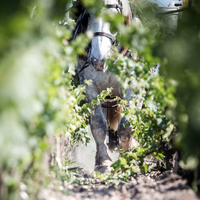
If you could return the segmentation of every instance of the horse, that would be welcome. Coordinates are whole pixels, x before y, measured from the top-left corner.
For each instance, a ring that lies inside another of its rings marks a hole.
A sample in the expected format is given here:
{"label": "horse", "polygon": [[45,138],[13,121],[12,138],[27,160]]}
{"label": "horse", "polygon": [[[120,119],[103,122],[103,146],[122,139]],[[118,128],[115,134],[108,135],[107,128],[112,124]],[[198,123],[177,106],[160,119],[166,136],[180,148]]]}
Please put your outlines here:
{"label": "horse", "polygon": [[[76,71],[78,73],[80,84],[85,84],[85,80],[92,80],[92,85],[86,85],[86,99],[88,103],[104,90],[108,88],[113,88],[107,99],[107,102],[112,97],[119,97],[128,101],[129,101],[132,96],[131,89],[128,89],[125,95],[123,93],[123,88],[121,88],[119,81],[116,75],[108,72],[108,67],[104,61],[111,53],[112,45],[115,45],[116,39],[116,33],[112,33],[110,30],[110,24],[104,21],[101,17],[97,17],[89,13],[84,8],[78,19],[74,34],[74,39],[79,32],[84,32],[85,30],[89,30],[93,32],[94,37],[92,39],[88,55],[85,59],[82,55],[79,57]],[[95,171],[98,171],[102,173],[110,172],[112,161],[108,151],[111,150],[121,142],[120,147],[126,150],[129,150],[139,145],[138,143],[131,134],[132,130],[130,126],[126,128],[125,124],[128,119],[126,117],[122,118],[120,113],[124,107],[114,106],[113,105],[119,102],[112,102],[112,101],[107,103],[107,106],[103,106],[103,104],[95,105],[94,110],[90,115],[90,119],[89,119],[91,131],[96,143]],[[125,16],[127,25],[131,23],[132,17],[130,6],[127,0],[104,0],[104,6],[101,12],[105,12],[120,13]],[[109,133],[109,144],[106,143],[106,137]],[[86,20],[83,19],[87,16]]]}

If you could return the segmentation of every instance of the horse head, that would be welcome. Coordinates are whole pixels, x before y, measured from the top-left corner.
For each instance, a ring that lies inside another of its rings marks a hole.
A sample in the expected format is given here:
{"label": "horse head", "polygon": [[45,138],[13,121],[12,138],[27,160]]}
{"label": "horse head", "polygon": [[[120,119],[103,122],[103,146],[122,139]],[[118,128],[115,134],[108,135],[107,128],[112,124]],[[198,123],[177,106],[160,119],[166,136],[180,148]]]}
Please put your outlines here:
{"label": "horse head", "polygon": [[[109,23],[104,21],[102,17],[97,17],[90,14],[90,16],[88,20],[88,24],[87,29],[92,31],[94,34],[94,36],[91,42],[91,46],[89,56],[89,61],[97,71],[105,72],[106,71],[108,67],[105,62],[106,58],[111,54],[111,49],[112,45],[115,45],[117,33],[112,33],[110,30],[110,25]],[[104,14],[105,12],[116,13],[120,13],[124,15],[125,15],[124,12],[128,12],[123,8],[123,6],[125,7],[124,0],[120,2],[117,0],[106,0],[104,1],[105,5],[101,10],[101,14]]]}

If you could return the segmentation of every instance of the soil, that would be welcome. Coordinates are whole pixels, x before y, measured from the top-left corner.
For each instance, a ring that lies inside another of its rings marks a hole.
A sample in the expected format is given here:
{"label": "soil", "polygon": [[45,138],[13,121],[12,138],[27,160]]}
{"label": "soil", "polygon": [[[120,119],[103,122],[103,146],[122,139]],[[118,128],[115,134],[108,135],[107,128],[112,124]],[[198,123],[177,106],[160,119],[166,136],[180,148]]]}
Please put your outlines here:
{"label": "soil", "polygon": [[[145,174],[138,173],[140,172],[135,173],[134,177],[130,177],[129,181],[124,184],[121,183],[117,185],[113,184],[104,184],[101,180],[93,178],[91,170],[94,164],[95,150],[95,146],[94,140],[86,147],[80,145],[76,148],[75,157],[76,164],[78,163],[79,167],[81,167],[85,170],[79,170],[77,176],[79,183],[71,183],[54,178],[48,186],[41,189],[37,195],[37,199],[42,200],[110,200],[127,200],[131,199],[138,200],[195,200],[199,199],[193,190],[187,185],[187,181],[180,176],[173,172],[177,172],[177,165],[172,163],[177,159],[175,155],[171,158],[167,158],[173,166],[173,170],[163,171],[161,166],[160,169],[156,160],[146,159],[145,162],[149,167],[149,172]],[[113,161],[119,155],[113,154]],[[157,165],[158,171],[153,171]]]}
{"label": "soil", "polygon": [[38,199],[51,200],[98,200],[102,199],[107,200],[127,200],[131,199],[138,200],[191,200],[197,200],[198,198],[192,189],[191,189],[186,185],[186,181],[184,180],[178,175],[169,171],[161,172],[157,171],[144,174],[140,174],[130,178],[130,181],[124,184],[115,185],[113,184],[105,185],[99,180],[95,180],[87,173],[83,172],[83,180],[91,182],[89,185],[73,184],[65,183],[56,188],[54,184],[49,185],[47,188],[41,190],[38,195]]}

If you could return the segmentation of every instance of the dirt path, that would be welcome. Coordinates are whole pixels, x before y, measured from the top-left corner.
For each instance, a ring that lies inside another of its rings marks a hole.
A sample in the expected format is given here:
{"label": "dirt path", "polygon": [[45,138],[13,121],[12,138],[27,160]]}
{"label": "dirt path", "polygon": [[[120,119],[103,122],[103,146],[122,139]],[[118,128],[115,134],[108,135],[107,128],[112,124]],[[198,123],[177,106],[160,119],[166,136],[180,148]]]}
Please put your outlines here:
{"label": "dirt path", "polygon": [[[42,189],[40,187],[40,191],[36,197],[40,200],[106,200],[127,200],[131,199],[138,200],[197,200],[198,198],[195,194],[193,190],[186,185],[186,181],[182,179],[182,177],[176,174],[169,171],[166,171],[162,173],[158,171],[157,172],[153,171],[149,173],[143,174],[135,174],[135,176],[130,178],[130,181],[124,184],[115,185],[111,184],[105,185],[104,183],[97,179],[92,178],[91,172],[79,171],[77,175],[77,180],[79,180],[79,185],[78,183],[70,184],[69,182],[65,181],[61,179],[57,179],[54,177],[51,182],[48,186]],[[88,171],[94,167],[95,147],[94,140],[86,147],[80,144],[76,149],[74,160],[78,166],[83,168]],[[148,160],[148,158],[146,161],[149,167],[152,169],[156,163],[152,159]],[[113,160],[118,156],[117,154],[113,155]]]}
{"label": "dirt path", "polygon": [[168,172],[161,173],[159,172],[151,172],[151,173],[136,175],[136,177],[132,177],[130,181],[126,184],[112,185],[106,185],[99,181],[88,177],[88,174],[83,174],[83,181],[90,181],[90,185],[70,184],[65,183],[64,186],[55,187],[52,183],[48,188],[41,190],[38,196],[39,199],[52,200],[98,200],[102,199],[107,200],[126,200],[130,199],[139,200],[197,200],[198,198],[192,190],[186,186],[186,181],[176,174]]}

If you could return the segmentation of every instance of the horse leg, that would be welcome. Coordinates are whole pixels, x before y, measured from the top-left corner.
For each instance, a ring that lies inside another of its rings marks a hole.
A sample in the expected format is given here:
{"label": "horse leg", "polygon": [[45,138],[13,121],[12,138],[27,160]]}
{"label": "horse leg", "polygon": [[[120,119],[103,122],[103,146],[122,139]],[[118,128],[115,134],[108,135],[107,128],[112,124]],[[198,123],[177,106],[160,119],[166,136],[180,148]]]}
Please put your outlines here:
{"label": "horse leg", "polygon": [[91,113],[90,118],[90,125],[93,137],[94,137],[96,144],[96,150],[95,167],[95,171],[99,171],[102,173],[109,172],[110,170],[111,161],[112,161],[108,153],[108,148],[106,144],[106,137],[108,128],[107,125],[106,118],[105,118],[100,105],[96,105],[95,108],[94,113]]}
{"label": "horse leg", "polygon": [[[124,117],[124,119],[123,117],[118,125],[118,129],[117,132],[121,142],[120,148],[122,148],[126,150],[129,150],[138,146],[139,146],[139,144],[134,138],[131,134],[132,130],[131,126],[126,127],[126,122],[128,122],[128,117]],[[126,95],[125,99],[129,102],[130,98],[131,100],[132,94],[132,90],[129,88],[126,93]],[[129,104],[126,106],[129,107]]]}
{"label": "horse leg", "polygon": [[139,144],[134,138],[131,134],[132,128],[130,126],[126,127],[126,121],[127,121],[129,120],[125,117],[126,118],[122,118],[120,122],[118,127],[118,131],[117,132],[121,142],[120,149],[122,149],[122,148],[126,150],[129,150],[138,146],[139,146]]}
{"label": "horse leg", "polygon": [[118,149],[119,145],[119,138],[117,132],[118,125],[121,119],[121,113],[123,109],[123,107],[112,107],[113,106],[119,104],[119,101],[114,101],[116,102],[107,102],[107,105],[110,106],[112,106],[109,108],[107,108],[107,121],[109,128],[109,143],[107,144],[111,152],[117,147]]}

